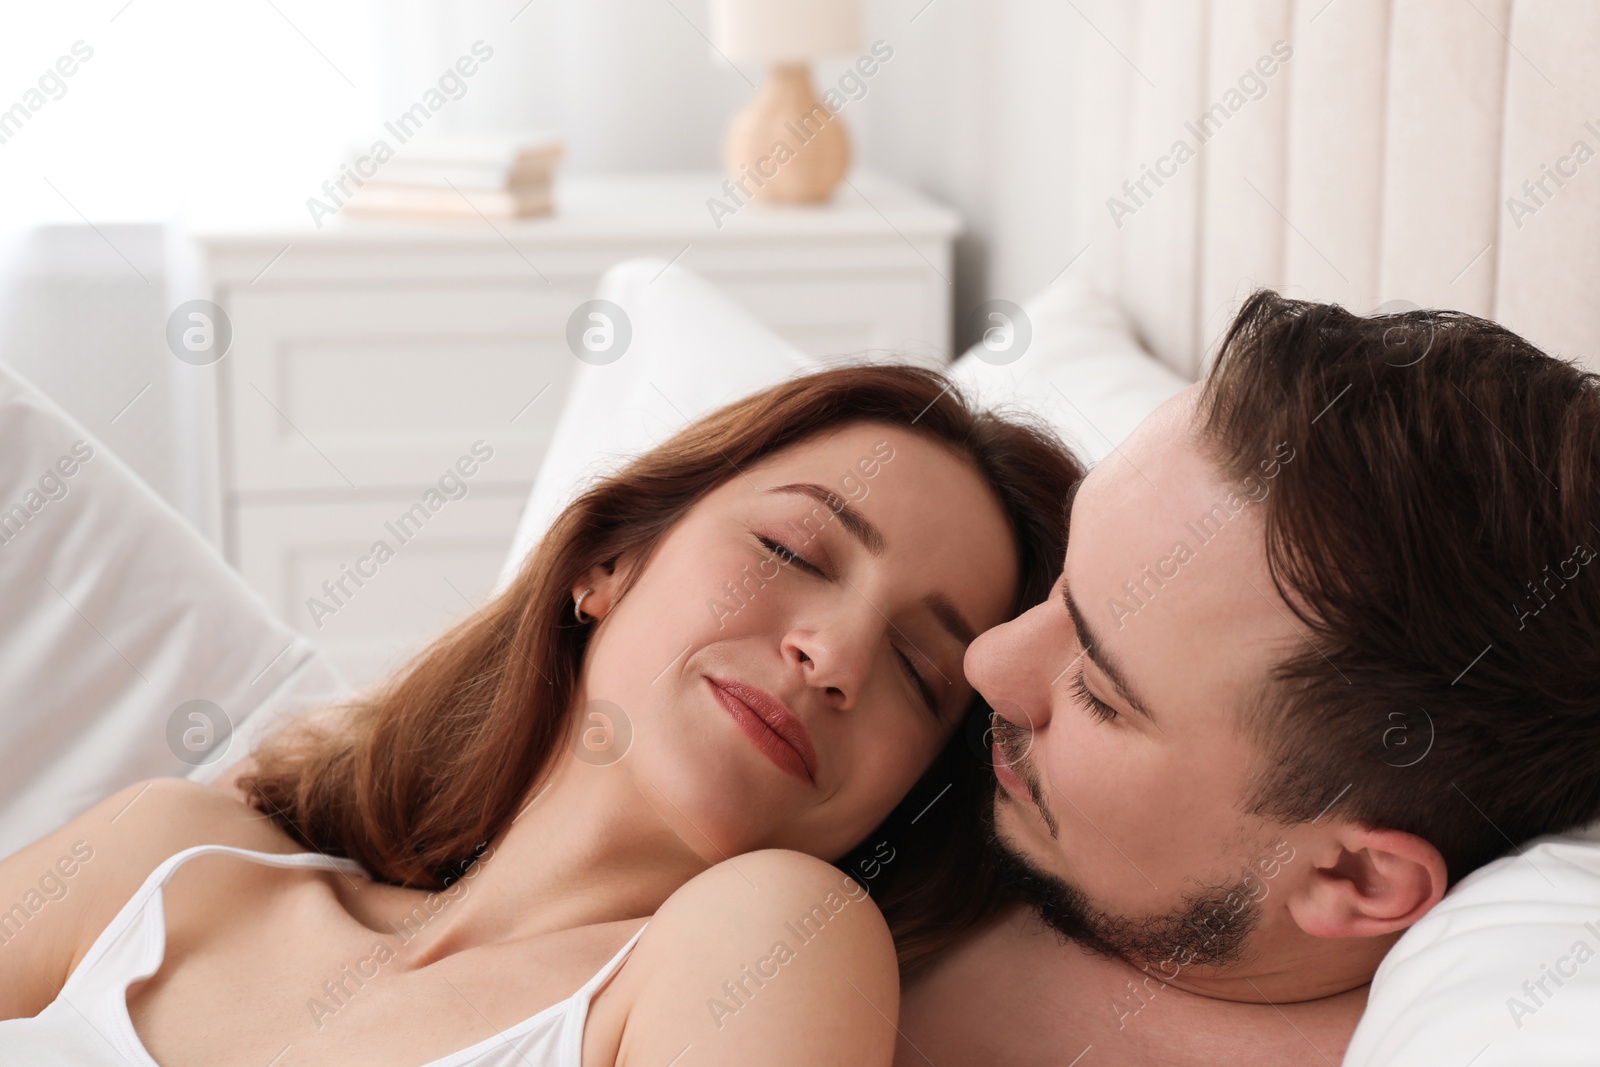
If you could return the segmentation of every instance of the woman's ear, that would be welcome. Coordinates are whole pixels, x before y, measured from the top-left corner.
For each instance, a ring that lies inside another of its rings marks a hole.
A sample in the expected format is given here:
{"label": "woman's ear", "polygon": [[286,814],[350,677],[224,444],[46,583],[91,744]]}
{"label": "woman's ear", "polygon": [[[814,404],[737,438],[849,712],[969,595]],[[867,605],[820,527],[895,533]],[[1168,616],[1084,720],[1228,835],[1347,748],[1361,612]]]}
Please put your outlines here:
{"label": "woman's ear", "polygon": [[612,560],[592,566],[583,578],[572,585],[571,594],[574,605],[581,599],[581,614],[585,622],[598,621],[605,618],[613,608],[630,579],[632,568],[621,560]]}
{"label": "woman's ear", "polygon": [[1421,837],[1400,831],[1376,830],[1344,822],[1323,839],[1307,878],[1300,883],[1286,905],[1299,928],[1313,936],[1326,938],[1379,936],[1405,930],[1428,912],[1444,896],[1448,883],[1446,865],[1439,850]]}

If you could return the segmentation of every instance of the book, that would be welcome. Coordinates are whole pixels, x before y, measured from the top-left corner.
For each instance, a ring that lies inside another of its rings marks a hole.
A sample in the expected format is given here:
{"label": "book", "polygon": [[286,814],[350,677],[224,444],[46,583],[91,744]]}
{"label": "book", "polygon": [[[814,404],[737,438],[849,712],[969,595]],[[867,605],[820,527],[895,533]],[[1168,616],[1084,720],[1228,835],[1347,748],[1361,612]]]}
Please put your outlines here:
{"label": "book", "polygon": [[555,165],[564,154],[564,145],[560,138],[550,134],[513,137],[454,137],[423,134],[404,144],[393,158],[381,166],[381,180],[386,183],[418,185],[437,188],[466,187],[485,189],[504,189],[548,181]]}
{"label": "book", "polygon": [[549,214],[554,206],[549,182],[507,189],[436,188],[368,180],[345,204],[343,210],[352,215],[448,219],[517,218]]}
{"label": "book", "polygon": [[397,157],[380,167],[379,176],[384,183],[437,188],[507,189],[535,185],[548,185],[552,171],[548,164],[521,164],[509,171],[499,167],[412,160]]}

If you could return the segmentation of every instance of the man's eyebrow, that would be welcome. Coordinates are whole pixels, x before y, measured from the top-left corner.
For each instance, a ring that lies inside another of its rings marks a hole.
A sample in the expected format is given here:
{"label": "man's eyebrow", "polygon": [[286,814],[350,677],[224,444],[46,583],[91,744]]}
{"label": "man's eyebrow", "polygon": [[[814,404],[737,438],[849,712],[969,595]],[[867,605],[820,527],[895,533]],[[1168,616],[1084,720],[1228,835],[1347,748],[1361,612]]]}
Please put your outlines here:
{"label": "man's eyebrow", "polygon": [[772,488],[767,492],[778,493],[794,493],[810,497],[828,507],[844,527],[872,556],[877,557],[884,553],[886,545],[882,533],[844,499],[825,487],[814,483],[793,483]]}
{"label": "man's eyebrow", "polygon": [[1136,697],[1125,673],[1115,661],[1111,659],[1088,624],[1087,619],[1073,598],[1069,587],[1063,582],[1062,597],[1077,632],[1084,651],[1082,655],[1090,659],[1109,679],[1127,704],[1155,725],[1155,718],[1141,700]]}

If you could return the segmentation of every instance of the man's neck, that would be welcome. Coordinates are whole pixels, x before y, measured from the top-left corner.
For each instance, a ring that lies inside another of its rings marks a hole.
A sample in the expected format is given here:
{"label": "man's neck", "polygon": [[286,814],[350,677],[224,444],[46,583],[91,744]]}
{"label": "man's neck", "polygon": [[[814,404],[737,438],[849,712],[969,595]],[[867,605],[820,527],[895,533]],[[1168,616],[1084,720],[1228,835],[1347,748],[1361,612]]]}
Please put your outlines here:
{"label": "man's neck", "polygon": [[1364,938],[1315,938],[1300,930],[1286,911],[1270,912],[1260,928],[1254,932],[1246,958],[1222,968],[1182,968],[1172,963],[1164,965],[1126,961],[1131,968],[1179,990],[1215,1000],[1245,1003],[1278,1005],[1318,1001],[1368,986],[1380,962],[1401,934]]}
{"label": "man's neck", "polygon": [[[925,1064],[924,1056],[943,1067],[1000,1062],[1019,1065],[1067,1064],[1091,1046],[1095,1067],[1148,1063],[1194,1067],[1212,1064],[1338,1064],[1366,1002],[1365,983],[1329,982],[1346,988],[1318,997],[1315,975],[1291,983],[1277,976],[1278,963],[1228,987],[1190,989],[1113,959],[1097,956],[1062,941],[1026,909],[1016,908],[957,948],[926,973],[908,982],[902,998],[902,1040],[896,1065]],[[1339,960],[1335,970],[1348,976],[1349,961]],[[1238,989],[1250,996],[1229,996]]]}

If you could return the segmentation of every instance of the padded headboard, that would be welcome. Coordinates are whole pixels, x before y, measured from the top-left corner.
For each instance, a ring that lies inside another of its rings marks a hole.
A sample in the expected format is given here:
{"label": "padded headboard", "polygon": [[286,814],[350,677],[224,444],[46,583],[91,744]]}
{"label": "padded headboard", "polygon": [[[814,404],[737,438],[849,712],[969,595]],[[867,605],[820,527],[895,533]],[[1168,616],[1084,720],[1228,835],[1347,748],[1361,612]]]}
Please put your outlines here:
{"label": "padded headboard", "polygon": [[1095,286],[1117,297],[1159,358],[1194,377],[1245,295],[1257,284],[1367,312],[1389,301],[1455,308],[1498,320],[1551,353],[1600,366],[1600,4],[1585,0],[1076,0],[1083,19],[1075,184],[1078,242]]}

